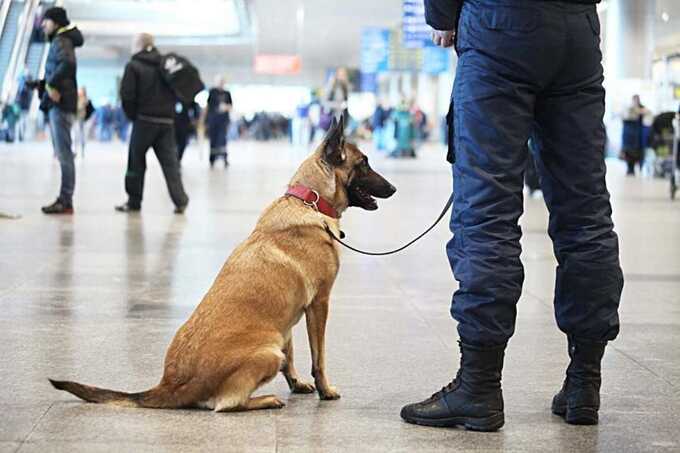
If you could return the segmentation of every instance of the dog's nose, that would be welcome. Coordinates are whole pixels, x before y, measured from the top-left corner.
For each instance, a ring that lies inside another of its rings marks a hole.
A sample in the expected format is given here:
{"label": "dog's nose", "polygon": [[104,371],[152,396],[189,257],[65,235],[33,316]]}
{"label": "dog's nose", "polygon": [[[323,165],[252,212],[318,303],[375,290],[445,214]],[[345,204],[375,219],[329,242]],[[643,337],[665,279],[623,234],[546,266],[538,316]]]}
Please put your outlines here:
{"label": "dog's nose", "polygon": [[392,195],[397,191],[396,187],[395,187],[391,184],[389,184],[389,189],[388,189],[390,193],[390,195]]}

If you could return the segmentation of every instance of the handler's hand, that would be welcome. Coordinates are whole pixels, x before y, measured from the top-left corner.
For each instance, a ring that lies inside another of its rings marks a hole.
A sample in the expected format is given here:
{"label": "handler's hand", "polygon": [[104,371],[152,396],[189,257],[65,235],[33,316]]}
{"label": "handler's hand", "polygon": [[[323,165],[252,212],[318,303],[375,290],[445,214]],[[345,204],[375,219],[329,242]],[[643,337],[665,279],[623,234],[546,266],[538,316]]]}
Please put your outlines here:
{"label": "handler's hand", "polygon": [[451,30],[446,31],[434,30],[432,32],[432,40],[435,45],[440,47],[447,48],[453,46],[455,34],[455,32]]}

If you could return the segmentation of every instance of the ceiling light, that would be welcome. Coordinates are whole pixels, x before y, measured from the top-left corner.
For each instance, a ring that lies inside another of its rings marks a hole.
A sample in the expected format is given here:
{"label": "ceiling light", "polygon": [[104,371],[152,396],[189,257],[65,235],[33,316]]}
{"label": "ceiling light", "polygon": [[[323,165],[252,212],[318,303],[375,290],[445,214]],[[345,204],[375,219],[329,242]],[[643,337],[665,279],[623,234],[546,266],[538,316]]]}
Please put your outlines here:
{"label": "ceiling light", "polygon": [[663,13],[662,11],[661,17],[664,22],[668,22],[670,18],[668,13],[664,11]]}

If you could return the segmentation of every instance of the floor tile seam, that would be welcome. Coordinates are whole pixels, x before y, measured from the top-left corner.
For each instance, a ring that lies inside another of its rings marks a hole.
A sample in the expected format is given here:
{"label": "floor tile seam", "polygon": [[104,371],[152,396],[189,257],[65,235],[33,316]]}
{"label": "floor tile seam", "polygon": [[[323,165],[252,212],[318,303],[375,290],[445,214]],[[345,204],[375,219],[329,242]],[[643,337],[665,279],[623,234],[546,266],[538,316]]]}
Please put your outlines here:
{"label": "floor tile seam", "polygon": [[442,346],[446,349],[449,349],[450,345],[446,341],[442,335],[438,332],[434,325],[430,323],[417,306],[408,300],[407,304],[410,305],[412,310],[420,319],[430,330],[432,332],[434,332],[435,336],[439,341]]}
{"label": "floor tile seam", "polygon": [[[540,304],[547,307],[552,309],[553,305],[552,301],[549,301],[545,298],[540,296],[532,291],[525,288],[523,288],[523,292],[537,300]],[[552,295],[551,298],[552,300]]]}
{"label": "floor tile seam", "polygon": [[111,440],[99,440],[77,439],[61,439],[47,438],[37,440],[22,442],[19,446],[15,453],[19,451],[24,445],[53,444],[85,444],[108,445],[121,443],[125,445],[142,446],[156,447],[160,446],[181,447],[201,447],[195,443],[179,442],[160,442],[152,443],[139,441]]}
{"label": "floor tile seam", "polygon": [[[402,284],[402,280],[397,277],[400,273],[394,266],[390,266],[387,262],[379,264],[386,270],[386,274],[394,286],[398,291],[399,295],[406,298],[407,300],[411,297],[407,291]],[[410,305],[412,303],[406,302]]]}
{"label": "floor tile seam", "polygon": [[31,428],[31,429],[21,442],[18,451],[22,448],[22,446],[26,443],[37,427],[43,419],[55,404],[56,403],[52,402],[36,421]]}
{"label": "floor tile seam", "polygon": [[672,389],[676,390],[680,390],[678,386],[670,380],[662,376],[634,357],[628,353],[618,348],[613,344],[608,347],[619,353],[639,367],[645,370],[660,380],[664,382],[669,385]]}

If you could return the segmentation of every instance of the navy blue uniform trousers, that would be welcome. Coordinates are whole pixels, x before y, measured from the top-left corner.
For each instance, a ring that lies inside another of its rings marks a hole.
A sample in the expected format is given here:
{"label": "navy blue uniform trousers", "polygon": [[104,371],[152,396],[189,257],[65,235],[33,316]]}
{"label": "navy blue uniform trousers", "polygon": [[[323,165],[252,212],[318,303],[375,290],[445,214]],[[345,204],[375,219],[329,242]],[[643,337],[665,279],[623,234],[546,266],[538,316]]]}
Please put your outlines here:
{"label": "navy blue uniform trousers", "polygon": [[454,234],[446,249],[459,288],[453,296],[451,313],[458,322],[459,337],[466,343],[484,345],[505,344],[514,332],[516,309],[524,278],[518,221],[523,211],[523,177],[527,156],[527,140],[532,133],[539,141],[535,158],[546,203],[550,212],[549,231],[558,263],[554,301],[555,316],[560,330],[573,337],[596,340],[613,340],[619,332],[618,307],[624,279],[619,264],[618,238],[613,229],[609,194],[606,187],[603,74],[599,44],[600,25],[594,5],[526,0],[466,0],[463,4],[457,32],[458,62],[453,92],[453,143],[455,158],[453,166],[454,206],[450,226]]}

